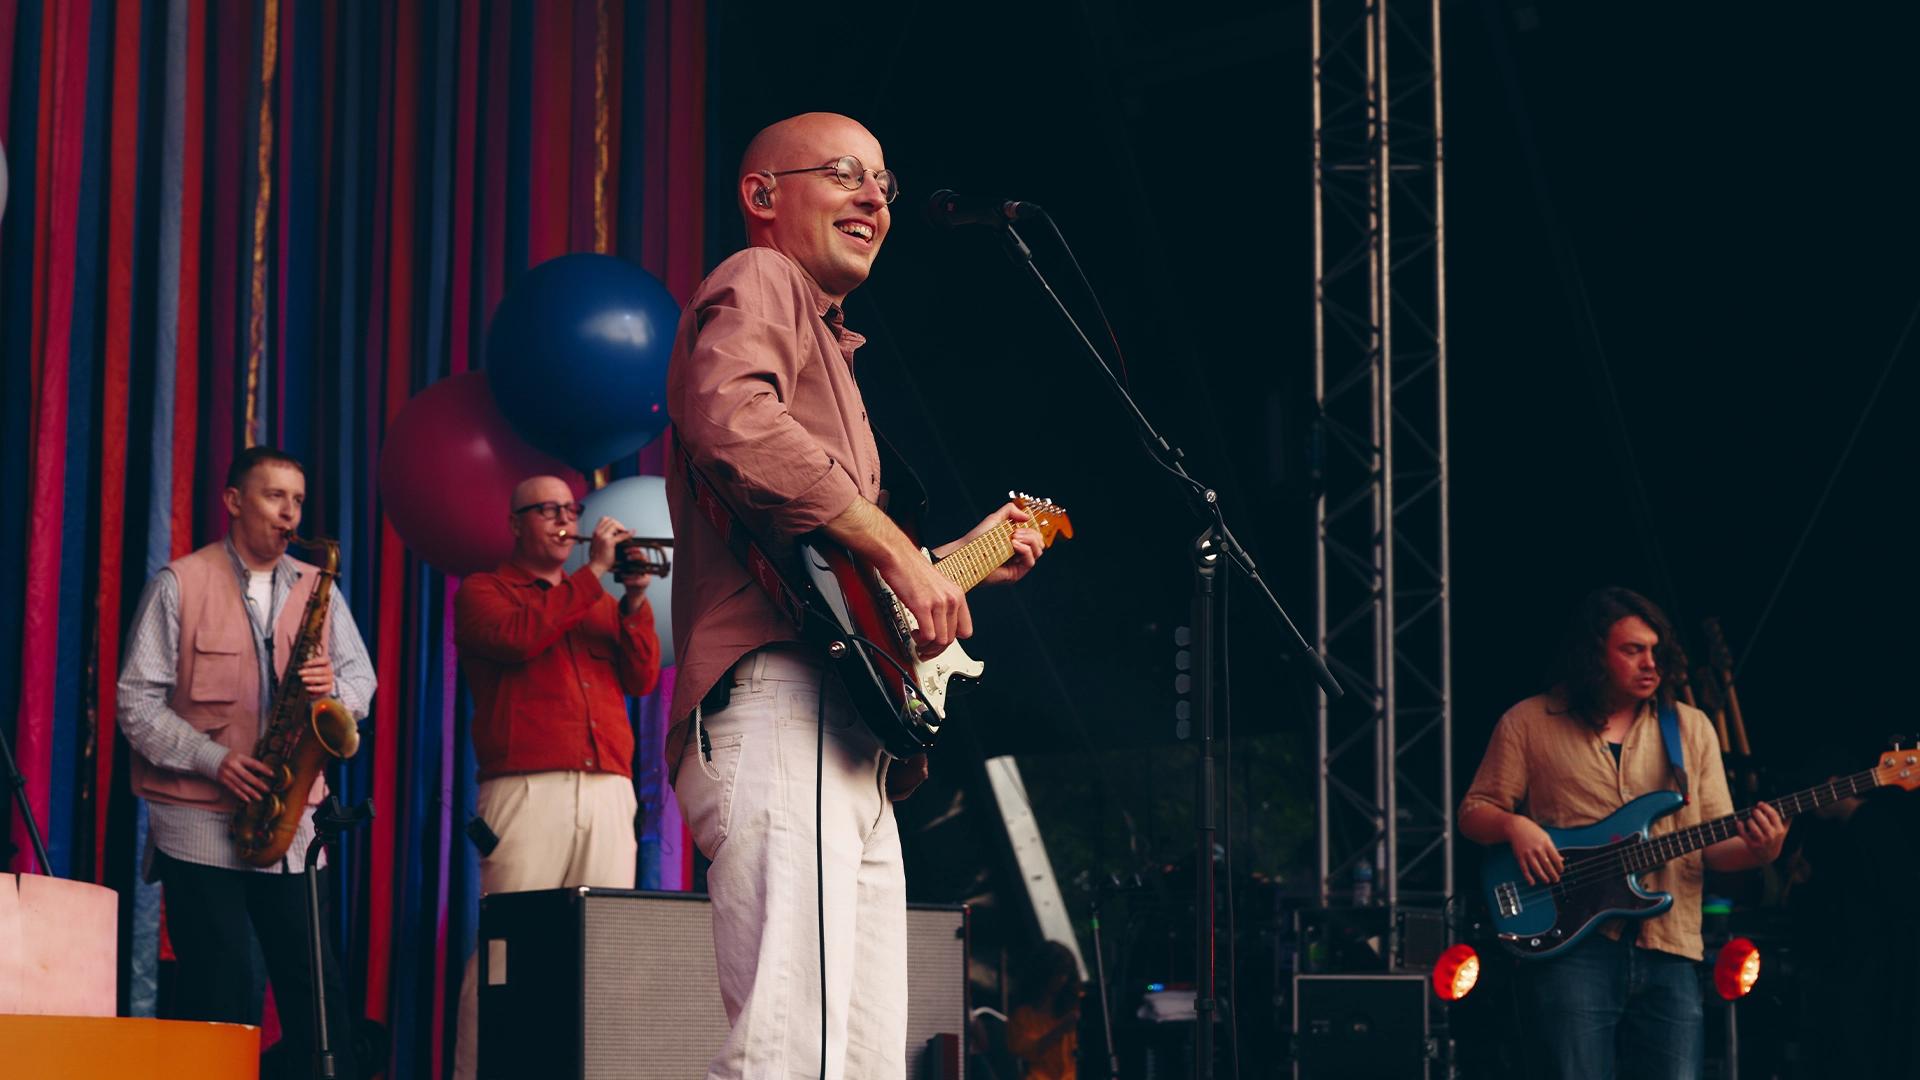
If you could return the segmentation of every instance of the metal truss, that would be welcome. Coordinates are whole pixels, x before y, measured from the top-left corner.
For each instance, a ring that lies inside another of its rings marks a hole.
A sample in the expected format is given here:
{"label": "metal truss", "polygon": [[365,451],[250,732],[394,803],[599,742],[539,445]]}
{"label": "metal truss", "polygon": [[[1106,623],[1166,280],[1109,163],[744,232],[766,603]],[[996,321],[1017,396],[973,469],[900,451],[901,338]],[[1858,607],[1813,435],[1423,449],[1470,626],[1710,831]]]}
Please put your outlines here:
{"label": "metal truss", "polygon": [[[1316,452],[1316,643],[1349,692],[1343,700],[1317,705],[1320,902],[1437,905],[1453,892],[1450,630],[1440,23],[1440,0],[1313,0]],[[1374,869],[1371,898],[1348,888],[1363,861]]]}

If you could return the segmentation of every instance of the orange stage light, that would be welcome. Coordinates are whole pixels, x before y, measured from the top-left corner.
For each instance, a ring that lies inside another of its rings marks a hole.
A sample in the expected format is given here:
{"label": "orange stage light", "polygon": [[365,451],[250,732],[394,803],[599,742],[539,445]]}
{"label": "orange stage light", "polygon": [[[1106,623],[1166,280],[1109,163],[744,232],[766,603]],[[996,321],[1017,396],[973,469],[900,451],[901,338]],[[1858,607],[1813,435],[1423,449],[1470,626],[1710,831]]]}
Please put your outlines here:
{"label": "orange stage light", "polygon": [[1738,936],[1728,941],[1719,951],[1715,966],[1714,983],[1717,992],[1726,1000],[1733,1001],[1749,993],[1760,975],[1760,951],[1750,939]]}
{"label": "orange stage light", "polygon": [[1453,946],[1444,951],[1435,966],[1432,977],[1432,985],[1437,995],[1444,1001],[1453,1002],[1462,999],[1469,994],[1477,983],[1481,967],[1480,959],[1474,949],[1469,945],[1462,943]]}

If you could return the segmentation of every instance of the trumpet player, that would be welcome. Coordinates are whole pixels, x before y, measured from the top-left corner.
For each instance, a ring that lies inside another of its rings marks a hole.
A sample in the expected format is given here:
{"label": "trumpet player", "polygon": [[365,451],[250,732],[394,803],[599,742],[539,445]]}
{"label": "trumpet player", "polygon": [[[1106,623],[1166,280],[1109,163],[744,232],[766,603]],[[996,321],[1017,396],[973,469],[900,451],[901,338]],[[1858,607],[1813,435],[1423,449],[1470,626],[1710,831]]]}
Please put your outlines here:
{"label": "trumpet player", "polygon": [[[585,539],[577,533],[582,509],[566,480],[543,475],[521,482],[511,495],[508,521],[515,543],[511,557],[496,570],[466,577],[455,599],[455,643],[474,701],[473,733],[478,770],[477,815],[468,829],[481,849],[481,893],[585,886],[632,889],[636,877],[635,794],[631,778],[635,740],[625,697],[650,693],[659,677],[660,646],[645,593],[650,574],[622,571],[618,601],[603,588],[602,577],[616,567],[616,547],[632,533],[616,520],[604,516]],[[477,962],[470,956],[462,986],[454,1076],[471,1079],[477,1070]],[[563,568],[576,541],[589,544],[588,564],[568,575]]]}
{"label": "trumpet player", "polygon": [[[231,523],[226,537],[166,565],[148,583],[136,613],[118,684],[118,722],[134,752],[130,765],[132,788],[149,806],[149,840],[144,873],[163,886],[169,933],[178,965],[174,991],[163,1010],[172,1018],[259,1024],[263,993],[250,954],[257,940],[275,995],[288,1060],[305,1063],[313,1054],[313,994],[303,867],[313,834],[312,807],[323,795],[324,781],[291,796],[309,802],[287,854],[269,867],[255,868],[240,860],[228,827],[238,807],[267,796],[274,773],[253,755],[278,679],[299,678],[312,696],[338,698],[356,720],[365,716],[377,683],[372,664],[340,589],[331,590],[324,632],[309,662],[287,671],[320,569],[287,555],[289,540],[301,521],[306,490],[300,461],[274,448],[253,447],[235,456],[222,495]],[[341,1077],[357,1077],[343,977],[330,938],[322,943],[324,984],[331,1042]],[[321,926],[332,926],[324,880]]]}

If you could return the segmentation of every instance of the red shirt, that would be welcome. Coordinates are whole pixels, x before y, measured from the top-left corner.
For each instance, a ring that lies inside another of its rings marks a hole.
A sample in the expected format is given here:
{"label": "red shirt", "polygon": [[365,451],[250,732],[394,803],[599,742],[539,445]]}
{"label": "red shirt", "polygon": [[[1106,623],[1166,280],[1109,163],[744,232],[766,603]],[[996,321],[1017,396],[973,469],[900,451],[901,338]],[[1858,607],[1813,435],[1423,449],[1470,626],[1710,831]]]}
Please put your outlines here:
{"label": "red shirt", "polygon": [[455,598],[455,642],[475,704],[473,731],[479,778],[557,770],[597,771],[630,776],[634,739],[625,696],[649,694],[658,682],[660,650],[649,603],[643,601],[633,613],[622,618],[617,601],[605,591],[597,575],[584,566],[554,586],[510,562],[496,571],[466,577]]}

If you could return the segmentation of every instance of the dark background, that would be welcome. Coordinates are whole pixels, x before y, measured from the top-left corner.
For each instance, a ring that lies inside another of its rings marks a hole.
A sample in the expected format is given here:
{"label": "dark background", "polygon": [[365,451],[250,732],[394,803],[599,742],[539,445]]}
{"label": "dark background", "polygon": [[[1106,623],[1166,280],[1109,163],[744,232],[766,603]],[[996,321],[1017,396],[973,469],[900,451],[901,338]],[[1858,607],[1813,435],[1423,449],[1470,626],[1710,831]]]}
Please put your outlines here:
{"label": "dark background", "polygon": [[[1784,789],[1867,766],[1887,734],[1920,728],[1904,698],[1915,584],[1905,512],[1917,392],[1904,336],[1920,303],[1919,220],[1906,163],[1920,74],[1907,56],[1920,16],[1909,4],[1842,13],[1789,4],[1467,2],[1444,5],[1456,790],[1463,790],[1498,713],[1540,687],[1548,650],[1576,599],[1597,584],[1626,584],[1659,600],[1690,638],[1702,616],[1720,616],[1733,647],[1752,744]],[[1064,327],[984,229],[937,233],[919,213],[934,188],[1036,200],[1051,210],[1110,314],[1134,397],[1199,476],[1220,491],[1232,523],[1297,621],[1312,624],[1312,497],[1303,461],[1312,419],[1311,84],[1308,7],[1300,3],[1084,3],[819,6],[716,3],[711,33],[710,262],[742,243],[730,186],[744,142],[764,123],[811,108],[850,113],[876,132],[905,188],[873,277],[848,303],[848,323],[871,338],[857,362],[873,416],[934,491],[934,538],[958,535],[1016,487],[1067,506],[1076,529],[1019,588],[976,594],[974,652],[990,669],[935,766],[952,772],[979,754],[1018,752],[1062,877],[1178,861],[1189,786],[1173,736],[1172,627],[1188,621],[1190,517],[1177,490],[1155,471]],[[1232,591],[1232,697],[1241,856],[1297,890],[1309,886],[1312,719],[1304,669],[1283,664],[1276,625],[1243,586]],[[930,900],[967,897],[966,855],[909,841],[910,881]],[[1041,265],[1092,330],[1099,322],[1056,245],[1038,228],[1025,231]],[[937,816],[949,796],[939,787],[907,820]]]}

